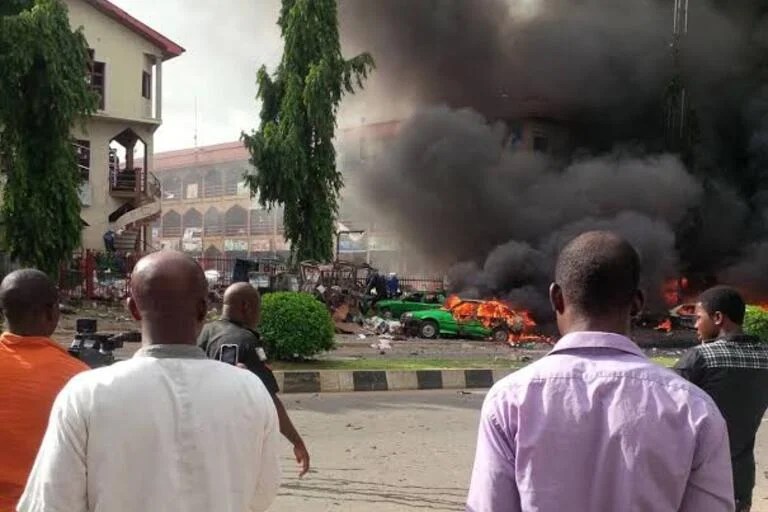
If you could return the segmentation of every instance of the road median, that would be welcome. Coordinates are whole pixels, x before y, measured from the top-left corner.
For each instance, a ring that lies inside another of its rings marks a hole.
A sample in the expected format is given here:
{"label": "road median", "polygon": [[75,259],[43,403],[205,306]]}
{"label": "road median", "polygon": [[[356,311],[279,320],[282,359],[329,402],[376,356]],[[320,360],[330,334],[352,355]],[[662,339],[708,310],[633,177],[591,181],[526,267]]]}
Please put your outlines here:
{"label": "road median", "polygon": [[394,391],[448,389],[482,389],[491,387],[497,381],[516,370],[518,368],[487,368],[483,369],[474,368],[466,369],[385,370],[275,370],[275,376],[283,393],[310,393],[376,391]]}
{"label": "road median", "polygon": [[[462,367],[462,361],[436,360],[388,360],[376,362],[371,360],[351,361],[320,361],[300,363],[278,363],[274,369],[274,374],[283,393],[321,393],[371,391],[395,391],[453,389],[486,389],[506,376],[532,362],[533,358],[522,358],[518,361],[502,360],[485,361],[487,366],[482,366],[478,360],[464,360],[466,367]],[[650,359],[663,366],[670,367],[676,362],[676,357],[657,356]],[[440,363],[430,368],[429,362]]]}

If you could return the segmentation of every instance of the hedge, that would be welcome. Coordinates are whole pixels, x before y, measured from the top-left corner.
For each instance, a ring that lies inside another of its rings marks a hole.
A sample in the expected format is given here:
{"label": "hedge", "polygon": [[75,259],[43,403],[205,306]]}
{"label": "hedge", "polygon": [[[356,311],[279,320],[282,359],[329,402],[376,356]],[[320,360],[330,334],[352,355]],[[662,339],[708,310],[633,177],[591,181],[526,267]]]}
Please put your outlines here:
{"label": "hedge", "polygon": [[745,319],[743,326],[745,333],[751,335],[759,337],[762,342],[768,342],[768,311],[760,306],[747,306]]}
{"label": "hedge", "polygon": [[325,306],[310,294],[293,292],[276,292],[263,295],[260,332],[271,358],[283,360],[293,360],[310,358],[320,353],[334,348],[335,329],[330,314]]}

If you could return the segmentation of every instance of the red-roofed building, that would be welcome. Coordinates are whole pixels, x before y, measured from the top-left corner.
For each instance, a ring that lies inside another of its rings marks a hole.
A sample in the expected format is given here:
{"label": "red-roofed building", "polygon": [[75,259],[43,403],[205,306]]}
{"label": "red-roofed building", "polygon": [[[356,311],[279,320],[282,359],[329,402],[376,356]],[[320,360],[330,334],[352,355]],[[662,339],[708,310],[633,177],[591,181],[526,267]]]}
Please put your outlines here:
{"label": "red-roofed building", "polygon": [[74,134],[81,173],[85,181],[81,189],[82,217],[86,225],[82,234],[82,246],[87,249],[105,249],[105,239],[114,239],[114,248],[119,251],[143,251],[152,247],[150,222],[160,216],[160,186],[152,171],[153,165],[154,133],[162,123],[162,89],[163,63],[182,54],[184,48],[106,0],[63,0],[69,11],[70,26],[74,29],[81,28],[88,42],[91,56],[90,83],[99,98],[98,112],[89,119],[85,129],[75,128]]}
{"label": "red-roofed building", "polygon": [[[228,143],[161,153],[154,156],[155,171],[161,181],[163,193],[162,217],[153,224],[153,236],[162,246],[212,258],[221,257],[259,257],[288,256],[290,249],[283,236],[282,210],[265,211],[251,196],[242,176],[255,172],[249,162],[249,154],[241,142]],[[358,196],[358,176],[366,161],[377,157],[397,134],[401,123],[393,121],[338,130],[336,145],[339,156],[339,168],[346,176],[339,216],[339,231],[363,230],[367,233],[361,240],[341,238],[341,258],[349,260],[366,260],[387,270],[401,270],[398,257],[399,247],[396,239],[376,226],[370,208],[366,208]]]}

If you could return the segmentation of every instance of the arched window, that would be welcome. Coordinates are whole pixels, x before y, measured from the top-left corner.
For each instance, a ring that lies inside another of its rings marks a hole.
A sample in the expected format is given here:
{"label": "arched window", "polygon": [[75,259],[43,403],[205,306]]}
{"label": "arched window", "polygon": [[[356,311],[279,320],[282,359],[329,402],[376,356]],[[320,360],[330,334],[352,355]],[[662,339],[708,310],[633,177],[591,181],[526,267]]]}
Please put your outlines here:
{"label": "arched window", "polygon": [[274,212],[260,209],[252,209],[250,212],[250,233],[253,235],[269,235],[273,233],[274,227]]}
{"label": "arched window", "polygon": [[181,236],[181,218],[180,214],[173,210],[171,210],[162,215],[162,237],[177,237]]}
{"label": "arched window", "polygon": [[225,223],[225,235],[247,235],[247,229],[248,215],[245,209],[236,205],[226,211],[224,225]]}
{"label": "arched window", "polygon": [[199,211],[193,208],[184,213],[183,218],[183,228],[202,228],[202,215]]}
{"label": "arched window", "polygon": [[218,209],[214,207],[210,207],[206,212],[204,216],[204,232],[205,236],[221,236],[223,232],[222,216]]}

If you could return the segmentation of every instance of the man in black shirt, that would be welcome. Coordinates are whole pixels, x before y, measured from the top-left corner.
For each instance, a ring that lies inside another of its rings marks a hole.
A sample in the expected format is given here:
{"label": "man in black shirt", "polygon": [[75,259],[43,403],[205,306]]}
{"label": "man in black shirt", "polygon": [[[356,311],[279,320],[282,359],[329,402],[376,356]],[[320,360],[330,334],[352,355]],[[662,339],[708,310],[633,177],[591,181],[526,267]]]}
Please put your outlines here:
{"label": "man in black shirt", "polygon": [[704,390],[712,397],[720,409],[727,423],[729,434],[737,512],[748,512],[751,507],[752,492],[755,484],[755,470],[754,447],[756,434],[768,406],[768,345],[755,337],[745,335],[741,329],[745,314],[745,303],[737,291],[729,287],[719,286],[704,292],[700,297],[696,307],[696,328],[702,344],[689,350],[676,364],[675,369],[679,374]]}
{"label": "man in black shirt", "polygon": [[260,293],[248,283],[235,283],[224,292],[222,319],[207,324],[203,329],[198,339],[198,345],[205,351],[209,358],[220,360],[246,368],[257,375],[271,394],[277,410],[281,433],[292,443],[297,462],[301,465],[300,477],[309,472],[310,458],[304,442],[291,421],[285,408],[277,395],[279,388],[273,373],[266,363],[266,355],[256,328],[260,320]]}

